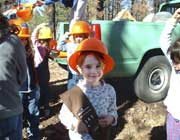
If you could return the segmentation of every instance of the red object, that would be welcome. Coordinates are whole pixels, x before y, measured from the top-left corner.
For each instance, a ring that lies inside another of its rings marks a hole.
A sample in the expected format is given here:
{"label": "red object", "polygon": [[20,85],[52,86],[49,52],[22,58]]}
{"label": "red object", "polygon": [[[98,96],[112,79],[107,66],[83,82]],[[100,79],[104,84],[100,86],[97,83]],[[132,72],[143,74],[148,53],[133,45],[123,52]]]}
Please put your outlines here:
{"label": "red object", "polygon": [[94,37],[97,39],[101,40],[101,31],[100,24],[92,24],[92,32],[94,33]]}
{"label": "red object", "polygon": [[31,20],[33,15],[33,7],[32,9],[33,5],[34,4],[24,4],[20,5],[18,8],[17,6],[17,10],[16,15],[24,21],[26,22]]}
{"label": "red object", "polygon": [[49,47],[53,50],[56,50],[57,45],[57,41],[53,39],[51,39],[49,43]]}

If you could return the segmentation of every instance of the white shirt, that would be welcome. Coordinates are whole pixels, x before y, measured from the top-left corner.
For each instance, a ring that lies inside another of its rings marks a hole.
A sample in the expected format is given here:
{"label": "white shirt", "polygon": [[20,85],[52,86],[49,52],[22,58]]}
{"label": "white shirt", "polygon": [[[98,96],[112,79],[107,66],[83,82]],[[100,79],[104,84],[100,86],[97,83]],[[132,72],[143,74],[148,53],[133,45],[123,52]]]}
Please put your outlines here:
{"label": "white shirt", "polygon": [[179,73],[175,70],[173,66],[172,61],[170,58],[170,55],[168,54],[167,53],[168,48],[170,47],[172,42],[171,38],[171,34],[173,30],[173,29],[177,26],[170,23],[167,23],[161,35],[160,42],[161,48],[164,53],[166,56],[172,67],[172,70],[170,80],[170,84],[167,96],[164,101],[165,106],[166,104],[167,110],[174,118],[180,120],[180,108],[179,110],[180,104],[180,73]]}
{"label": "white shirt", "polygon": [[[117,121],[117,117],[118,117],[117,113],[116,98],[116,94],[114,88],[110,85],[106,83],[103,82],[102,85],[100,85],[96,87],[86,86],[88,85],[82,84],[84,83],[80,80],[78,84],[78,85],[89,100],[95,109],[98,116],[105,115],[110,115],[114,116],[115,120],[115,122],[111,125],[116,125]],[[88,134],[87,133],[83,134],[79,134],[79,133],[72,130],[71,130],[73,123],[78,121],[76,117],[70,112],[66,105],[63,104],[60,112],[59,117],[62,123],[63,124],[65,125],[68,130],[69,128],[69,134],[70,140],[93,140],[91,136]]]}

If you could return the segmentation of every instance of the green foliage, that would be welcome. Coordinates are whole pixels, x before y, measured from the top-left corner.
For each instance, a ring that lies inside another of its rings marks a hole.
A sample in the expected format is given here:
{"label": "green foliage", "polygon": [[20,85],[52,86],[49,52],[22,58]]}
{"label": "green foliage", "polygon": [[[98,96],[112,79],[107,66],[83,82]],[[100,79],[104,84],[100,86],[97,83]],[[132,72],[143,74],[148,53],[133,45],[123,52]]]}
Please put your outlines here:
{"label": "green foliage", "polygon": [[71,8],[66,8],[62,5],[60,3],[56,3],[56,21],[69,21],[70,9]]}
{"label": "green foliage", "polygon": [[49,21],[47,17],[47,15],[43,16],[41,16],[37,13],[35,12],[33,15],[33,16],[32,20],[28,22],[28,24],[31,32],[38,24],[45,23],[43,22],[47,23],[49,22]]}
{"label": "green foliage", "polygon": [[47,6],[46,11],[44,14],[44,16],[39,16],[41,15],[37,12],[34,12],[32,20],[28,22],[30,29],[31,32],[38,24],[45,23],[49,23],[53,20],[52,17],[53,19],[52,14],[53,10],[56,10],[55,11],[55,24],[59,22],[60,21],[68,21],[69,19],[69,15],[70,9],[68,8],[63,7],[63,5],[61,5],[61,4],[57,2],[56,4],[55,2],[55,9],[52,8],[54,7],[51,5]]}

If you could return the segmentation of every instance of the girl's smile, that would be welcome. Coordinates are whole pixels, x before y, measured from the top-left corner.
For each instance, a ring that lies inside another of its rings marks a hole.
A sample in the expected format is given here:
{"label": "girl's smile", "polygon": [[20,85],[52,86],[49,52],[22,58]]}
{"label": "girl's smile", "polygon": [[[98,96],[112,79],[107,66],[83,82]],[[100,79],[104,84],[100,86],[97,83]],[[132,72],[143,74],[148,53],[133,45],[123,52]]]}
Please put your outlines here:
{"label": "girl's smile", "polygon": [[85,59],[82,65],[79,69],[79,70],[87,84],[95,85],[99,85],[101,83],[99,82],[103,75],[103,64],[98,61],[96,57],[93,55],[87,55],[85,58]]}

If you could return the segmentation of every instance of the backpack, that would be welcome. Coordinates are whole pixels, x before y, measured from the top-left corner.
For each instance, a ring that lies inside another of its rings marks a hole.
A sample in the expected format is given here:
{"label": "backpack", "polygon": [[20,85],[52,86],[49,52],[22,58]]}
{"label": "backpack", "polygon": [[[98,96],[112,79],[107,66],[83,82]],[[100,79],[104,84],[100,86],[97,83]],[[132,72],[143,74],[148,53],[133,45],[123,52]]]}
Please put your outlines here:
{"label": "backpack", "polygon": [[73,0],[60,0],[60,1],[65,7],[69,7],[72,8],[73,6]]}

